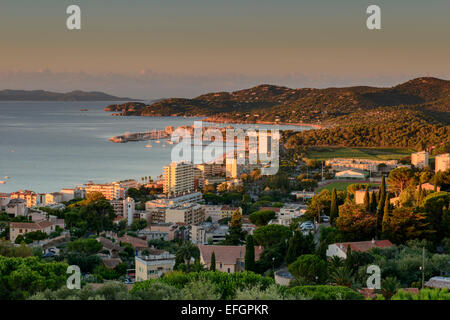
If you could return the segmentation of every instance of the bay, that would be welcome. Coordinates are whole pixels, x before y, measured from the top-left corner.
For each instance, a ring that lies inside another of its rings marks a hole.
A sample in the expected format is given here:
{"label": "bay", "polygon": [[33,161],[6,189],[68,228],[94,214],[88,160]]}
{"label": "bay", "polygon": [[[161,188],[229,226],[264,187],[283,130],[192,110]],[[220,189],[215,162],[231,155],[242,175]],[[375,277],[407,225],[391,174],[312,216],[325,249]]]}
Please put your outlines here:
{"label": "bay", "polygon": [[[41,193],[55,192],[63,188],[70,188],[91,181],[103,183],[126,179],[139,179],[144,176],[156,177],[162,174],[162,167],[170,162],[171,145],[167,144],[163,140],[158,144],[151,141],[152,148],[145,148],[148,142],[131,142],[123,144],[112,143],[108,139],[113,136],[131,132],[142,132],[148,130],[163,129],[167,126],[191,125],[201,118],[167,117],[120,117],[112,116],[103,110],[107,105],[120,102],[24,102],[0,102],[0,180],[4,180],[5,175],[9,177],[5,184],[0,184],[0,192],[12,192],[21,189],[26,189]],[[302,130],[310,128],[295,126],[279,126],[285,129]],[[259,125],[259,128],[271,129],[271,125]],[[251,125],[242,125],[230,124],[236,127],[248,127]],[[89,109],[85,113],[80,109]]]}

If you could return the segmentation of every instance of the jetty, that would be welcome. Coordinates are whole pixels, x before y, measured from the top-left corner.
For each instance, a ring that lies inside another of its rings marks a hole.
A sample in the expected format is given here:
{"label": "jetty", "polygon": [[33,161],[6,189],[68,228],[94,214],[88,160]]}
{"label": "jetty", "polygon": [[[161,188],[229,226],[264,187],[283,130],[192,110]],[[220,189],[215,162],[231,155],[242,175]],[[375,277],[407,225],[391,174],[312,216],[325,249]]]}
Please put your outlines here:
{"label": "jetty", "polygon": [[170,135],[167,129],[163,130],[157,130],[155,129],[151,131],[147,130],[146,132],[130,133],[126,133],[123,135],[115,136],[109,139],[111,141],[115,143],[122,143],[133,142],[153,140],[158,140],[170,138]]}

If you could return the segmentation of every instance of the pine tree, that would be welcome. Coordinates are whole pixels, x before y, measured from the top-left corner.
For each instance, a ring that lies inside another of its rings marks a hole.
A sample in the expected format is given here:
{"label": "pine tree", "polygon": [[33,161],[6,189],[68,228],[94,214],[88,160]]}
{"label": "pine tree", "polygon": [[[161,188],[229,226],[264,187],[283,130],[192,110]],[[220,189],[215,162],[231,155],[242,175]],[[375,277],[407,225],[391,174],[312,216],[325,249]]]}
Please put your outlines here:
{"label": "pine tree", "polygon": [[367,186],[365,191],[364,198],[364,207],[366,212],[370,212],[370,206],[369,191],[369,187]]}
{"label": "pine tree", "polygon": [[254,240],[252,235],[248,235],[246,239],[246,243],[245,262],[245,270],[250,271],[254,271],[255,269],[255,255]]}
{"label": "pine tree", "polygon": [[211,255],[210,271],[216,271],[216,263],[215,252],[213,251]]}
{"label": "pine tree", "polygon": [[335,188],[333,188],[332,193],[331,201],[330,214],[330,220],[333,225],[335,222],[335,218],[336,220],[339,215],[339,212],[337,200],[337,192]]}

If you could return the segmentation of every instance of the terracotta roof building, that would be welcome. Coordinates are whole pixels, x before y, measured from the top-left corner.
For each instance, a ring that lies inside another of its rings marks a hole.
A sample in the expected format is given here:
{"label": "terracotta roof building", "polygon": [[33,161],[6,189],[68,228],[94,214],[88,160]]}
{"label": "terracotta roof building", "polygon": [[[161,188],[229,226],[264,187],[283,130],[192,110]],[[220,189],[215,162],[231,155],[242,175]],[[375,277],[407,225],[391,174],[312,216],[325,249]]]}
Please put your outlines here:
{"label": "terracotta roof building", "polygon": [[[245,267],[244,263],[245,259],[245,254],[246,250],[245,246],[226,246],[204,245],[199,246],[200,252],[200,262],[205,265],[209,268],[210,266],[212,253],[214,252],[215,256],[216,264],[216,270],[231,273],[238,271],[244,271]],[[263,247],[255,247],[255,260],[259,260],[260,255],[263,251]]]}
{"label": "terracotta roof building", "polygon": [[369,250],[373,248],[382,248],[391,247],[393,244],[388,240],[371,240],[373,241],[350,242],[330,244],[326,252],[327,257],[338,256],[345,259],[347,253],[347,249],[350,245],[351,251],[357,251],[364,252]]}

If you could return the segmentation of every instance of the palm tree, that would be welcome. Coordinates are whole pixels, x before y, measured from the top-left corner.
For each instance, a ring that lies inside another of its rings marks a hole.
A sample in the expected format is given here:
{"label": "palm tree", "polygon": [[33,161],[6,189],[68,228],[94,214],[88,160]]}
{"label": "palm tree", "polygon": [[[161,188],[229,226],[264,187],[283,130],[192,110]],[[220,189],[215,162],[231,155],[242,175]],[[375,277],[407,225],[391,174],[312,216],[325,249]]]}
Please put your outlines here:
{"label": "palm tree", "polygon": [[400,287],[400,283],[396,277],[388,277],[382,281],[381,286],[381,293],[384,297],[386,300],[390,300],[393,295],[397,292]]}
{"label": "palm tree", "polygon": [[193,244],[189,241],[188,241],[178,248],[177,254],[181,257],[182,257],[186,264],[186,272],[189,273],[190,271],[190,266],[191,258],[198,259],[199,257],[199,251],[198,247]]}
{"label": "palm tree", "polygon": [[329,276],[330,281],[334,284],[339,286],[343,286],[351,288],[354,281],[353,274],[352,270],[346,266],[342,266],[337,268],[331,269]]}

